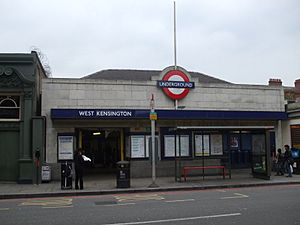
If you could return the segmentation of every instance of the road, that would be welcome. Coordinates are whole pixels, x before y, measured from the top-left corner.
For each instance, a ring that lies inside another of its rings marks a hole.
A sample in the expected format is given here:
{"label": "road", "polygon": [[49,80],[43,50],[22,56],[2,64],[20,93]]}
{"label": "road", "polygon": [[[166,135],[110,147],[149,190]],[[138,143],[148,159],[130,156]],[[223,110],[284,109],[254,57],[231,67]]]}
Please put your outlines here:
{"label": "road", "polygon": [[27,199],[0,200],[0,224],[7,225],[74,225],[99,225],[103,224],[116,225],[128,225],[151,224],[175,225],[180,224],[188,225],[192,224],[219,225],[217,224],[226,225],[234,224],[243,225],[300,225],[300,185],[286,185],[284,186],[274,186],[243,188],[194,191],[162,192],[157,192],[111,195],[91,196]]}

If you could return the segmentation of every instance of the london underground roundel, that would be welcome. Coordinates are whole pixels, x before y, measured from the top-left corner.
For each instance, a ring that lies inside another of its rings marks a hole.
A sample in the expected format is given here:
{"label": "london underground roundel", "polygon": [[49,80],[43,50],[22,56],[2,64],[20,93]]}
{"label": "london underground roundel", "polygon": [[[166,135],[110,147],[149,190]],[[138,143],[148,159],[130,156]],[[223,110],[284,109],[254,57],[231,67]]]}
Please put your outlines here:
{"label": "london underground roundel", "polygon": [[176,100],[181,99],[187,96],[188,93],[190,88],[194,88],[194,82],[190,82],[190,78],[189,77],[186,73],[181,70],[176,69],[178,70],[170,70],[166,72],[161,81],[158,81],[158,86],[162,88],[165,94],[172,99]]}

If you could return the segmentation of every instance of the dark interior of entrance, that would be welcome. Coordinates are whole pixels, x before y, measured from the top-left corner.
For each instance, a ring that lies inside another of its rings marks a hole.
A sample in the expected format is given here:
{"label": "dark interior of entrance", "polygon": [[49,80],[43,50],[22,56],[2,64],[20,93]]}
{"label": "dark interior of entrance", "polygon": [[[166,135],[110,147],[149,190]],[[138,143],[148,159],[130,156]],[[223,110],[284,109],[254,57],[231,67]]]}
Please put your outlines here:
{"label": "dark interior of entrance", "polygon": [[85,152],[85,155],[91,159],[91,162],[86,163],[86,175],[99,174],[110,174],[115,172],[116,162],[120,160],[120,130],[112,129],[102,129],[91,128],[87,129],[81,129],[82,141],[82,147]]}

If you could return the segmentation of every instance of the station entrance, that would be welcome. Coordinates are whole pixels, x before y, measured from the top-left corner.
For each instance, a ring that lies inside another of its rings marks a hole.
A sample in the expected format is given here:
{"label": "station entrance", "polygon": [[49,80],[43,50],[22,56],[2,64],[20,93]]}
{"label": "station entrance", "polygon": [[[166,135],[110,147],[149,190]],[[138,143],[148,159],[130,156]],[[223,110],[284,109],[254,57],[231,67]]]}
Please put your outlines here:
{"label": "station entrance", "polygon": [[99,128],[82,128],[77,130],[78,142],[77,146],[82,148],[84,151],[84,155],[91,159],[91,162],[85,162],[85,176],[101,176],[115,174],[116,166],[116,162],[121,161],[121,151],[120,153],[121,145],[121,129]]}

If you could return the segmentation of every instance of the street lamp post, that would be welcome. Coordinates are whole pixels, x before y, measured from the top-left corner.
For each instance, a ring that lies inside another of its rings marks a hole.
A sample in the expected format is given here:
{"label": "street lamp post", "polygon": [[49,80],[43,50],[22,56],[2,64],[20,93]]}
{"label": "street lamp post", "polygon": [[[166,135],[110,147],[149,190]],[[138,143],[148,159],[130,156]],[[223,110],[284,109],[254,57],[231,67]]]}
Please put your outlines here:
{"label": "street lamp post", "polygon": [[155,141],[155,120],[157,119],[157,115],[155,111],[154,97],[153,93],[150,102],[150,115],[149,115],[151,122],[151,143],[152,161],[152,183],[148,186],[152,188],[158,187],[158,186],[155,181],[156,181],[156,170],[155,166],[156,164],[155,159],[156,161]]}

